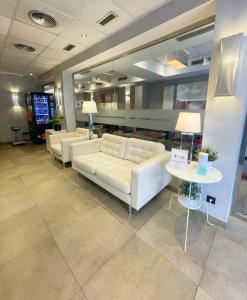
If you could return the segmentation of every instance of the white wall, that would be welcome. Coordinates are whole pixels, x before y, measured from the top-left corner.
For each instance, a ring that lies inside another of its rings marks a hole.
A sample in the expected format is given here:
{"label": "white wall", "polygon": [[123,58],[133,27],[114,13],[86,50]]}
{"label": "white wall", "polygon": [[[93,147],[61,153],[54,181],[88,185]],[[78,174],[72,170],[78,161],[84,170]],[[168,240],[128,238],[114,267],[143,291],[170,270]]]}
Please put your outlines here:
{"label": "white wall", "polygon": [[[13,125],[17,124],[21,126],[21,131],[28,131],[28,127],[25,106],[24,93],[27,91],[40,91],[41,87],[36,83],[32,77],[21,77],[12,75],[8,75],[0,74],[0,143],[4,142],[8,142],[13,140],[13,133],[10,128],[12,124]],[[18,92],[20,96],[20,107],[13,107],[12,96],[12,92]]]}
{"label": "white wall", "polygon": [[211,214],[222,221],[227,222],[231,209],[233,197],[235,178],[238,164],[238,160],[246,111],[247,95],[246,77],[247,63],[247,54],[245,49],[244,59],[241,64],[240,73],[240,78],[237,85],[237,90],[236,97],[225,97],[213,98],[216,76],[216,70],[217,66],[216,62],[219,43],[220,39],[229,36],[242,32],[246,33],[247,27],[247,4],[246,0],[218,0],[216,10],[216,21],[214,47],[211,67],[209,79],[209,83],[207,104],[205,114],[205,119],[203,137],[203,144],[215,147],[219,152],[220,159],[215,164],[221,171],[224,177],[221,182],[210,186],[204,189],[205,196],[209,194],[216,197],[216,205],[212,207]]}

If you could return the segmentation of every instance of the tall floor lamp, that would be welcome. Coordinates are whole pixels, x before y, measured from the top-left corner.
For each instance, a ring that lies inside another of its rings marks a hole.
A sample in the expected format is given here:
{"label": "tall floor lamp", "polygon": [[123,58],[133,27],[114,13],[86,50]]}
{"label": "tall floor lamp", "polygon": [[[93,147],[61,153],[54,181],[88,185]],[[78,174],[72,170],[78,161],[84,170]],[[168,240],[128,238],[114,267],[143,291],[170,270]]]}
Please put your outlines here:
{"label": "tall floor lamp", "polygon": [[200,113],[184,112],[180,112],[179,115],[176,125],[175,130],[181,132],[180,150],[182,147],[183,137],[184,135],[188,135],[192,136],[191,144],[190,149],[190,157],[189,161],[192,161],[192,157],[194,142],[194,134],[196,133],[200,133],[201,131],[201,117]]}
{"label": "tall floor lamp", "polygon": [[97,113],[97,109],[96,102],[94,101],[84,101],[83,104],[82,112],[85,113],[87,113],[89,116],[89,139],[92,139],[94,126],[93,123],[93,114],[96,113]]}

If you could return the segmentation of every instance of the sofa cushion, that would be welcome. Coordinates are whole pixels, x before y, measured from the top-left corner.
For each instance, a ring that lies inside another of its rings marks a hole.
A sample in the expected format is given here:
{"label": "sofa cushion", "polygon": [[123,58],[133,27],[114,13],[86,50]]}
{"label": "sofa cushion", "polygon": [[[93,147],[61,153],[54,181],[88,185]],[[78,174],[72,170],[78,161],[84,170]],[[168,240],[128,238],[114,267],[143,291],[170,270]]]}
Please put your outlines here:
{"label": "sofa cushion", "polygon": [[120,191],[124,193],[130,194],[131,192],[131,170],[138,164],[128,161],[121,160],[120,162],[113,162],[106,166],[102,168],[102,167],[96,169],[96,176],[104,182],[110,185]]}
{"label": "sofa cushion", "polygon": [[61,156],[62,154],[61,143],[55,143],[57,144],[52,144],[50,148],[54,154]]}
{"label": "sofa cushion", "polygon": [[89,135],[89,129],[83,128],[76,128],[75,132],[76,136],[87,135]]}
{"label": "sofa cushion", "polygon": [[125,152],[124,159],[137,163],[140,163],[157,155],[165,151],[165,148],[163,144],[144,140],[132,138],[129,138],[127,143]]}
{"label": "sofa cushion", "polygon": [[119,159],[113,156],[106,154],[107,153],[97,152],[99,153],[94,153],[86,155],[82,155],[78,156],[73,159],[73,163],[75,166],[75,167],[86,171],[89,173],[94,175],[96,173],[96,169],[102,167],[104,167],[110,164],[110,163],[118,161]]}
{"label": "sofa cushion", "polygon": [[128,139],[123,137],[118,136],[109,134],[104,134],[102,138],[100,149],[100,151],[119,158],[123,159],[124,155],[125,149]]}

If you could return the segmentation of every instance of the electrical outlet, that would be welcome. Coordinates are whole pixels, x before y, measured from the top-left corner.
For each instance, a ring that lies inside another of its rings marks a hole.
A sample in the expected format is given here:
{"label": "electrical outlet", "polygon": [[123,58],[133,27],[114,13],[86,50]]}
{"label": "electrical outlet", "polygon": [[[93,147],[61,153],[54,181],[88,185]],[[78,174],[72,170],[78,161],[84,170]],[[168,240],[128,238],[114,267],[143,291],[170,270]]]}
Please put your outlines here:
{"label": "electrical outlet", "polygon": [[216,201],[216,197],[215,197],[208,195],[207,196],[206,201],[210,203],[215,205]]}

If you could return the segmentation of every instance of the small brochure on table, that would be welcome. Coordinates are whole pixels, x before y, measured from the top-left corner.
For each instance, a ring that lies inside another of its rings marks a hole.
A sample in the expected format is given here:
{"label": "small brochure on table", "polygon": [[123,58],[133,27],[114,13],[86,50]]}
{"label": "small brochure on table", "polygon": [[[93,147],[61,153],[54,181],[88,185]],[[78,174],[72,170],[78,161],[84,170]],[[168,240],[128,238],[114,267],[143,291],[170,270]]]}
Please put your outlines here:
{"label": "small brochure on table", "polygon": [[188,150],[184,150],[173,148],[172,147],[171,156],[170,162],[172,167],[179,170],[186,170],[188,159]]}

